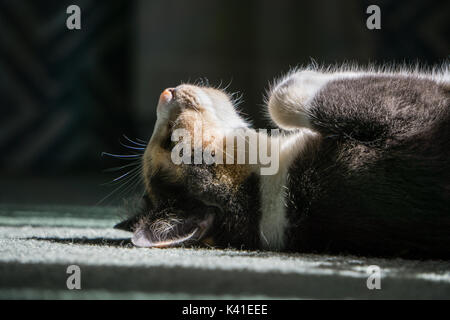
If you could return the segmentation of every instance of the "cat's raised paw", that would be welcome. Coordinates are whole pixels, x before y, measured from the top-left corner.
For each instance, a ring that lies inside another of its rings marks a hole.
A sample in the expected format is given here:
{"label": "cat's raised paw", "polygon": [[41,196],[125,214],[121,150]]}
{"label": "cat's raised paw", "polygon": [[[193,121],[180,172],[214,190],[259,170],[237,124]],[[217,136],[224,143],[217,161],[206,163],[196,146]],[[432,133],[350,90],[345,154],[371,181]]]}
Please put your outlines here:
{"label": "cat's raised paw", "polygon": [[273,88],[269,96],[268,109],[270,116],[277,126],[283,129],[290,130],[298,128],[311,128],[308,112],[311,106],[310,103],[319,90],[329,81],[329,77],[325,74],[313,71],[298,71],[290,74],[280,80]]}

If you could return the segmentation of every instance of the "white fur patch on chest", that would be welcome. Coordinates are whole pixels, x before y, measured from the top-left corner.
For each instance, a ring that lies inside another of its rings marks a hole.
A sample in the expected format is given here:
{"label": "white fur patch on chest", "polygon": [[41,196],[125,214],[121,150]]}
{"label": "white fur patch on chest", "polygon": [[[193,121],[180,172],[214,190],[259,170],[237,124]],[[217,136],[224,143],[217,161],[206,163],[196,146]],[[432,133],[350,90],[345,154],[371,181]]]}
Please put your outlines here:
{"label": "white fur patch on chest", "polygon": [[261,176],[260,189],[261,210],[262,214],[259,226],[261,247],[264,249],[278,251],[284,249],[286,240],[285,234],[288,223],[286,212],[287,206],[285,200],[287,189],[287,174],[292,161],[302,152],[306,140],[317,134],[307,129],[302,129],[295,133],[288,136],[280,137],[280,167],[278,173],[274,175]]}
{"label": "white fur patch on chest", "polygon": [[276,176],[261,176],[261,185],[260,187],[262,215],[260,223],[260,236],[262,248],[270,250],[282,250],[285,243],[285,230],[287,225],[286,210],[284,199],[285,197],[286,174],[282,168]]}

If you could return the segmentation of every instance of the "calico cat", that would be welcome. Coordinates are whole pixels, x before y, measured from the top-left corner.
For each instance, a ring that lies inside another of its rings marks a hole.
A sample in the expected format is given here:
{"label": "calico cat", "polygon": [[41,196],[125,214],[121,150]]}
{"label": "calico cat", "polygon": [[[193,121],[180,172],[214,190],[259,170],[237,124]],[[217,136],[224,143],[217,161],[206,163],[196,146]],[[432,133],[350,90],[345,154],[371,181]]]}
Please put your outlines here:
{"label": "calico cat", "polygon": [[248,140],[258,134],[238,113],[230,96],[224,91],[208,87],[185,84],[163,91],[157,107],[157,122],[142,159],[143,176],[146,192],[139,209],[116,227],[134,232],[132,240],[137,247],[161,247],[186,244],[282,251],[330,253],[417,258],[450,258],[450,81],[448,68],[432,73],[397,71],[323,70],[313,68],[293,71],[275,83],[267,96],[267,110],[272,120],[282,130],[281,134],[268,136],[269,143],[279,143],[279,169],[275,175],[260,175],[260,164],[174,164],[171,156],[175,143],[171,134],[181,128],[194,134],[196,124],[202,124],[200,138],[194,138],[192,149],[205,149],[206,145],[214,145],[219,152],[233,156],[236,152],[223,142],[237,130],[243,130]]}

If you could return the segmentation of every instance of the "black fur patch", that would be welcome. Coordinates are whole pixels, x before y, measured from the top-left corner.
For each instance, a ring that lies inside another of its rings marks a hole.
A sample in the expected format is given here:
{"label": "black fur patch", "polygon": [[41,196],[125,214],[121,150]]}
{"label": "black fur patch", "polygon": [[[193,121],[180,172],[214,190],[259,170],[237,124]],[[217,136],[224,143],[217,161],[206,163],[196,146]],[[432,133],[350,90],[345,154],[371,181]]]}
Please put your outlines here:
{"label": "black fur patch", "polygon": [[412,258],[450,258],[450,133],[450,99],[448,87],[439,85],[429,80],[421,80],[411,77],[374,77],[368,76],[360,79],[342,80],[329,83],[315,98],[310,113],[311,124],[322,136],[319,141],[311,142],[302,156],[297,159],[289,171],[288,185],[289,249],[304,252],[322,252],[385,256],[398,256]]}
{"label": "black fur patch", "polygon": [[187,220],[205,214],[207,210],[211,211],[211,206],[216,208],[214,222],[207,235],[213,237],[216,247],[230,247],[248,249],[257,249],[259,245],[259,222],[261,214],[260,210],[259,187],[259,177],[253,173],[239,186],[237,191],[230,191],[226,185],[216,183],[213,167],[205,165],[186,166],[186,174],[182,183],[174,184],[167,181],[171,180],[162,172],[157,173],[151,180],[152,189],[158,199],[158,204],[151,203],[147,196],[143,198],[142,205],[137,212],[130,212],[130,218],[118,224],[115,228],[132,231],[150,226],[153,221],[169,216]]}

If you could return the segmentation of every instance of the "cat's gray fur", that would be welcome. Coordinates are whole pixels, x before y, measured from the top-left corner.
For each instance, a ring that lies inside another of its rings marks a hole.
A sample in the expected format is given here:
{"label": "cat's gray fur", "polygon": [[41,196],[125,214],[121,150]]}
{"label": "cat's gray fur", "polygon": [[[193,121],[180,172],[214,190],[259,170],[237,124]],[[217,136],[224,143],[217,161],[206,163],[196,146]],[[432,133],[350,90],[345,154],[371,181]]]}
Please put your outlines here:
{"label": "cat's gray fur", "polygon": [[[273,86],[268,99],[268,110],[273,121],[281,128],[289,130],[288,137],[305,127],[314,133],[291,147],[285,179],[273,180],[252,174],[243,182],[235,196],[227,197],[232,191],[225,185],[210,180],[212,169],[202,165],[184,171],[186,176],[175,185],[164,177],[164,172],[157,172],[150,182],[161,194],[158,198],[191,198],[216,204],[220,210],[210,234],[216,238],[216,245],[258,249],[262,248],[302,252],[335,253],[422,258],[450,258],[450,87],[448,70],[434,75],[417,72],[386,72],[342,71],[328,72],[302,70],[291,73]],[[120,227],[132,230],[141,229],[166,209],[154,205],[146,196],[146,205],[136,218],[123,222]],[[287,188],[281,200],[285,205],[280,212],[271,212],[265,204],[271,192],[262,195],[261,191]],[[275,233],[268,240],[263,231]],[[272,181],[284,181],[279,187]],[[222,205],[223,199],[234,199]],[[198,193],[192,190],[207,190]]]}

